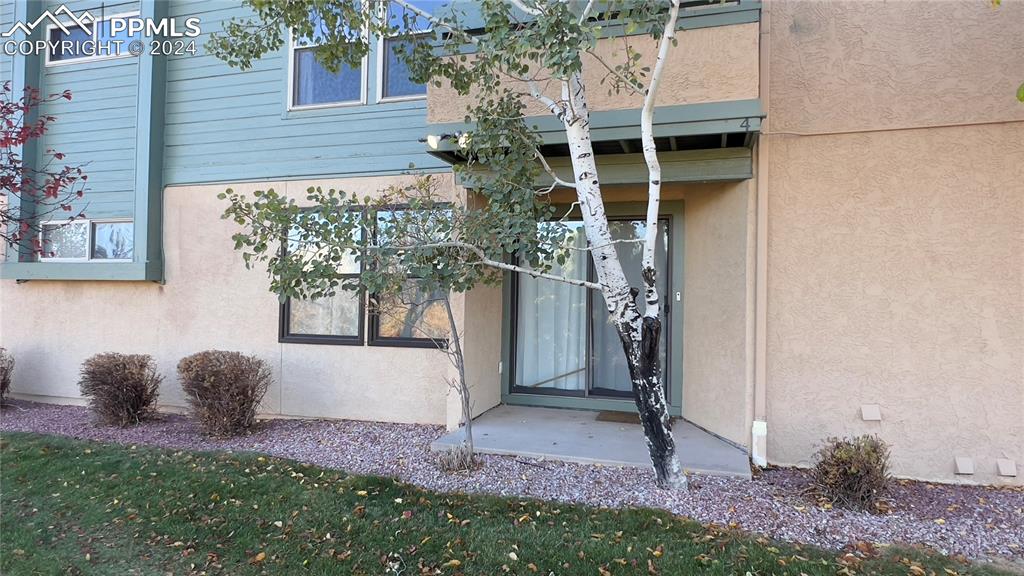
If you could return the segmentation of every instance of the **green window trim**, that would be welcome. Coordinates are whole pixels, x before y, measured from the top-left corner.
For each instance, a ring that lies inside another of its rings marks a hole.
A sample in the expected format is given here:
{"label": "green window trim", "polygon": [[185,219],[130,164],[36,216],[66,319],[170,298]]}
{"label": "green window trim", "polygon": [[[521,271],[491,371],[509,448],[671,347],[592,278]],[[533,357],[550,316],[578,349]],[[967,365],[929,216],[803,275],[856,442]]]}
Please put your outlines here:
{"label": "green window trim", "polygon": [[151,281],[161,277],[162,269],[152,262],[103,262],[93,261],[91,262],[7,262],[0,265],[0,279],[31,280],[90,281]]}
{"label": "green window trim", "polygon": [[[683,343],[686,336],[683,332],[685,312],[681,302],[674,302],[674,293],[684,293],[684,258],[685,244],[684,200],[662,201],[660,217],[669,217],[671,224],[670,232],[674,243],[669,264],[672,292],[663,297],[673,299],[673,311],[670,317],[670,327],[663,335],[669,338],[669,362],[676,367],[669,375],[669,412],[671,416],[682,416],[683,404],[683,368],[684,364]],[[512,392],[513,338],[513,296],[512,291],[513,273],[506,272],[502,285],[501,358],[501,402],[506,404],[591,410],[625,411],[630,412],[637,410],[635,403],[631,400],[596,397],[575,397]],[[606,212],[609,217],[634,216],[645,213],[647,203],[637,202],[605,203]]]}

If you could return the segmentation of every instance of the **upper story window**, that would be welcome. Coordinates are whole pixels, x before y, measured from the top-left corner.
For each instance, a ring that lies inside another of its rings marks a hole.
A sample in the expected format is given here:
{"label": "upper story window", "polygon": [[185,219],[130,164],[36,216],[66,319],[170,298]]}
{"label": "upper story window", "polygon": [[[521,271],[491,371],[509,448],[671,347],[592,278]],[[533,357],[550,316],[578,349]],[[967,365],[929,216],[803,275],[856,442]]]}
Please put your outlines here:
{"label": "upper story window", "polygon": [[[378,65],[379,75],[378,82],[379,100],[395,100],[421,98],[426,95],[426,85],[411,80],[408,65],[396,54],[396,48],[410,55],[416,41],[421,38],[425,40],[430,28],[429,20],[415,12],[399,5],[391,3],[384,8],[387,12],[388,23],[399,30],[406,37],[400,38],[381,38],[378,47]],[[430,13],[434,7],[432,2],[417,2],[416,7],[426,12]],[[411,38],[407,34],[415,34]]]}
{"label": "upper story window", "polygon": [[100,261],[131,261],[133,257],[134,229],[132,220],[113,219],[109,220],[83,220],[43,222],[40,225],[39,246],[39,261],[73,261],[77,262]]}
{"label": "upper story window", "polygon": [[47,28],[48,45],[45,64],[49,66],[105,60],[130,56],[129,47],[131,41],[140,38],[139,32],[133,35],[127,29],[128,18],[137,17],[138,13],[112,15],[94,23],[91,30],[72,24],[62,22],[64,29],[54,23]]}
{"label": "upper story window", "polygon": [[323,40],[323,34],[316,32],[324,27],[321,19],[312,17],[314,33],[311,37],[292,38],[290,108],[304,108],[360,104],[365,103],[365,60],[356,68],[343,63],[337,72],[331,72],[316,59],[315,49]]}

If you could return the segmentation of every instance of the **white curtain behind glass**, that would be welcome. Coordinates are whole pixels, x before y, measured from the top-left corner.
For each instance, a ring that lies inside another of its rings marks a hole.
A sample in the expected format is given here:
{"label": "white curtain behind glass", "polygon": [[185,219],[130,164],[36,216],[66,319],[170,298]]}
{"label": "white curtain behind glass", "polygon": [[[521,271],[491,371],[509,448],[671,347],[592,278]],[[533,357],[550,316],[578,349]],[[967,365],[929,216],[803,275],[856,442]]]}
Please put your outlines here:
{"label": "white curtain behind glass", "polygon": [[[517,386],[539,389],[555,389],[581,391],[586,387],[587,289],[562,282],[532,278],[527,275],[520,275],[518,297],[515,378]],[[569,260],[562,266],[554,265],[551,273],[579,280],[586,280],[588,252],[573,250]],[[571,222],[563,224],[570,227],[573,236],[570,240],[579,248],[586,247],[586,238],[581,222]]]}
{"label": "white curtain behind glass", "polygon": [[[625,356],[618,333],[608,320],[608,314],[603,298],[595,294],[593,313],[594,387],[619,392],[632,392],[632,385]],[[639,242],[616,243],[616,249],[626,276],[631,286],[643,287],[642,256],[643,244]],[[659,221],[658,240],[655,252],[656,266],[659,272],[656,283],[662,302],[669,302],[670,296],[667,292],[668,269],[667,264],[668,234],[667,221]],[[646,223],[641,220],[614,220],[609,223],[612,240],[624,240],[643,239],[646,233]],[[664,304],[661,308],[662,331],[660,342],[660,360],[663,370],[666,365],[668,323]],[[642,311],[643,293],[637,298]]]}

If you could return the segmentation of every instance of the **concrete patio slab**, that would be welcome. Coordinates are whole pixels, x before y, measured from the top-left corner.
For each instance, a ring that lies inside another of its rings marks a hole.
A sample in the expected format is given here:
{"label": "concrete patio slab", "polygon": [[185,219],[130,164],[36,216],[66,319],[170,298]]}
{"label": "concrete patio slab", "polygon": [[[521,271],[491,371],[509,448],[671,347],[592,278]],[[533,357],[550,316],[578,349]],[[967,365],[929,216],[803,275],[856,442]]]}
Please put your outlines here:
{"label": "concrete patio slab", "polygon": [[[500,405],[477,417],[473,423],[475,449],[480,453],[523,456],[592,464],[616,466],[650,467],[650,460],[641,425],[601,421],[596,420],[599,412],[549,408]],[[686,470],[695,473],[750,478],[750,465],[745,452],[683,420],[673,422],[673,432],[682,464]],[[458,430],[444,435],[430,445],[436,451],[447,449],[461,443],[462,431]]]}

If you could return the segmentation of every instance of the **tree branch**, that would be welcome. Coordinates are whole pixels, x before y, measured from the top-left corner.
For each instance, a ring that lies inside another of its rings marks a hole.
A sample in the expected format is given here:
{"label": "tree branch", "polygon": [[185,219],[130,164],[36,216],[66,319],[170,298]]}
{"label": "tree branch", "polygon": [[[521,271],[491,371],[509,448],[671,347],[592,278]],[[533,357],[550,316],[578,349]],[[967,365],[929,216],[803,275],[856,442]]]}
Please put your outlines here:
{"label": "tree branch", "polygon": [[487,257],[481,248],[467,243],[451,241],[404,247],[388,247],[397,250],[409,250],[414,249],[418,250],[436,248],[456,248],[468,250],[479,258],[478,263],[487,266],[504,270],[526,274],[534,278],[551,280],[596,290],[601,290],[601,284],[544,273],[525,267],[493,260]]}
{"label": "tree branch", "polygon": [[664,33],[661,39],[657,59],[652,73],[650,86],[645,96],[641,114],[641,129],[644,155],[649,173],[649,195],[646,219],[646,230],[642,261],[643,276],[645,284],[645,317],[656,319],[660,316],[660,301],[657,289],[655,259],[658,228],[658,218],[660,205],[661,173],[653,131],[653,117],[657,92],[663,71],[669,48],[673,42],[680,5],[680,0],[672,0],[672,5]]}
{"label": "tree branch", "polygon": [[564,121],[564,117],[566,112],[565,108],[557,103],[552,99],[541,92],[538,87],[535,81],[531,80],[527,80],[531,95],[537,100],[546,106],[552,114],[554,114],[560,121]]}
{"label": "tree branch", "polygon": [[[455,241],[437,242],[413,245],[389,246],[362,245],[358,244],[342,245],[336,247],[343,250],[393,250],[401,252],[406,251],[427,250],[437,248],[451,248],[467,250],[475,255],[478,260],[469,264],[478,264],[490,267],[529,275],[534,278],[556,281],[595,290],[601,290],[601,284],[540,272],[531,268],[507,263],[494,260],[486,256],[485,252],[477,246],[463,242]],[[292,251],[302,250],[300,246]]]}
{"label": "tree branch", "polygon": [[[566,181],[560,178],[551,167],[538,148],[535,152],[537,157],[544,169],[554,181],[554,184],[569,188],[576,189],[576,183]],[[553,185],[547,192],[548,194],[553,189]]]}
{"label": "tree branch", "polygon": [[608,72],[616,77],[620,80],[635,94],[642,96],[644,96],[646,92],[646,88],[635,80],[629,78],[619,72],[612,67],[600,56],[593,49],[589,49],[585,52],[595,58]]}
{"label": "tree branch", "polygon": [[428,20],[434,24],[461,36],[475,45],[479,45],[479,40],[465,30],[457,28],[437,18],[431,14],[403,0],[390,0],[407,10],[416,14]]}
{"label": "tree branch", "polygon": [[582,25],[587,20],[596,0],[589,0],[581,14],[577,24]]}
{"label": "tree branch", "polygon": [[511,4],[520,10],[528,14],[535,16],[542,14],[542,10],[538,8],[533,8],[528,6],[521,0],[509,0]]}

